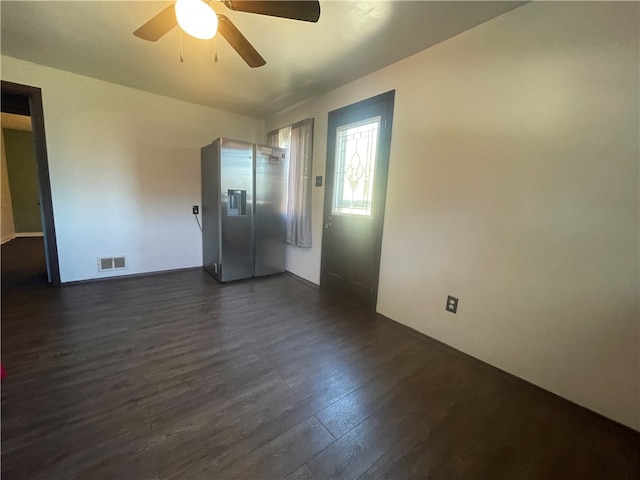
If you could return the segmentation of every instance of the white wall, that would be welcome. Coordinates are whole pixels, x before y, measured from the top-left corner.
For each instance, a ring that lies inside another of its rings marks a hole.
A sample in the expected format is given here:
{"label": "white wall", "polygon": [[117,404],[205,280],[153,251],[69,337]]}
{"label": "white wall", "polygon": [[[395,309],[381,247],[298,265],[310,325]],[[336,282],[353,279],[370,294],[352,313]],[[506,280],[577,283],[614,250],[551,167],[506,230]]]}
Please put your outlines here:
{"label": "white wall", "polygon": [[[267,120],[267,131],[309,116],[316,118],[313,175],[325,175],[327,112],[394,88],[396,97],[378,304],[381,313],[489,363],[627,425],[640,430],[639,247],[639,4],[608,2],[530,3],[436,46]],[[323,189],[313,188],[314,248],[307,250],[289,248],[286,268],[313,282],[319,282],[322,225]],[[461,298],[457,316],[444,311],[447,293]]]}
{"label": "white wall", "polygon": [[200,148],[220,135],[259,142],[265,136],[263,121],[136,90],[2,56],[2,79],[42,88],[49,164],[62,281],[66,282],[114,275],[97,271],[97,257],[127,254],[129,274],[202,266],[201,234],[191,212],[191,205],[200,204]]}

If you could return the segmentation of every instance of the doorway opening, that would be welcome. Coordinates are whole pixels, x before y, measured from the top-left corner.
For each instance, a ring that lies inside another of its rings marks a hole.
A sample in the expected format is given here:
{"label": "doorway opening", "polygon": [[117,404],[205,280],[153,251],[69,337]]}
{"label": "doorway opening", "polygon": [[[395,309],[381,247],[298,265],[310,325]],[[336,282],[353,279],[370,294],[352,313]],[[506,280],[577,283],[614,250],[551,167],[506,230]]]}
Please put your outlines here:
{"label": "doorway opening", "polygon": [[395,91],[391,91],[328,113],[328,126],[325,201],[320,285],[322,289],[330,290],[373,311],[377,302],[381,250]]}
{"label": "doorway opening", "polygon": [[1,87],[2,99],[2,245],[1,253],[2,289],[20,286],[46,284],[60,285],[60,278],[51,193],[41,92],[38,88],[2,81]]}

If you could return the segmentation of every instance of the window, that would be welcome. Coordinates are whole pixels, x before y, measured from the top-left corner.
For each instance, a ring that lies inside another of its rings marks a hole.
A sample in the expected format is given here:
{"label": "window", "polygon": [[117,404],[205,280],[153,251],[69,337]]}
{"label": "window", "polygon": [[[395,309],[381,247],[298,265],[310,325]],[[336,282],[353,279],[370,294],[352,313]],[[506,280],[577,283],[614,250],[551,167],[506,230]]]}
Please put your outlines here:
{"label": "window", "polygon": [[340,127],[336,131],[336,141],[334,187],[332,210],[332,215],[350,215],[371,216],[378,133],[380,122],[380,116]]}
{"label": "window", "polygon": [[281,148],[285,148],[289,152],[290,148],[291,132],[291,126],[288,126],[275,131],[269,134],[269,145]]}

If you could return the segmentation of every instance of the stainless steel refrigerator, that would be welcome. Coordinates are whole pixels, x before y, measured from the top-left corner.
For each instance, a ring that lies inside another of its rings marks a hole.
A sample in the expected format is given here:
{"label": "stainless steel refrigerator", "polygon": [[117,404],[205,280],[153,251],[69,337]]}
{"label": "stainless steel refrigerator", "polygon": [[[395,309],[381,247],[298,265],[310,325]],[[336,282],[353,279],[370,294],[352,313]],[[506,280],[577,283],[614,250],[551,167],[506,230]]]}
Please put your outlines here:
{"label": "stainless steel refrigerator", "polygon": [[206,270],[218,280],[223,282],[283,272],[285,267],[286,233],[286,200],[288,160],[284,149],[255,145],[247,142],[223,138],[219,138],[201,149],[202,192],[203,265]]}

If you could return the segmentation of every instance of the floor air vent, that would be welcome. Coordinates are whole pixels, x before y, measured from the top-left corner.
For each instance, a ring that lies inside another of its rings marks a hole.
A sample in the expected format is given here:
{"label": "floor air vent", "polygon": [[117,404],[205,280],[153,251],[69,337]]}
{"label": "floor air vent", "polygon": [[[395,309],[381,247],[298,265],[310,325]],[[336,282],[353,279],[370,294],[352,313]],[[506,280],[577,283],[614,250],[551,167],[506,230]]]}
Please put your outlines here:
{"label": "floor air vent", "polygon": [[126,269],[126,256],[118,256],[116,257],[110,257],[98,258],[98,270],[100,271],[119,270]]}

